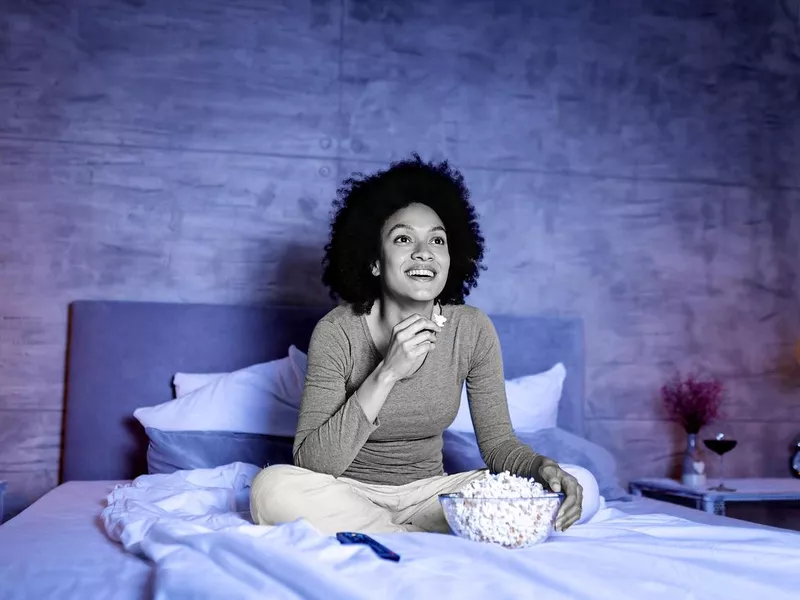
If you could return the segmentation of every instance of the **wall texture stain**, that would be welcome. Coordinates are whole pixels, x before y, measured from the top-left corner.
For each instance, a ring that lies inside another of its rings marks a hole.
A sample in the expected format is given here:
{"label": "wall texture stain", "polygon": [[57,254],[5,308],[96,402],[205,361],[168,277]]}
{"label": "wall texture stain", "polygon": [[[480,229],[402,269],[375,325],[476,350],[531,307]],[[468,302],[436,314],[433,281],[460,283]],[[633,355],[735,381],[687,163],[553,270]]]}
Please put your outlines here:
{"label": "wall texture stain", "polygon": [[786,476],[788,444],[800,434],[800,370],[790,362],[790,348],[800,333],[800,34],[775,3],[697,0],[424,1],[382,2],[362,0],[100,2],[91,0],[18,3],[0,0],[0,379],[0,478],[10,481],[7,505],[13,515],[58,483],[67,305],[74,299],[103,299],[229,303],[328,301],[319,279],[329,211],[339,180],[354,171],[370,171],[417,150],[426,158],[448,158],[464,172],[486,236],[488,269],[467,301],[489,312],[578,314],[586,321],[588,436],[616,454],[622,478],[674,474],[682,437],[658,404],[657,389],[677,369],[695,369],[723,377],[729,389],[725,424],[741,441],[726,461],[731,476]]}

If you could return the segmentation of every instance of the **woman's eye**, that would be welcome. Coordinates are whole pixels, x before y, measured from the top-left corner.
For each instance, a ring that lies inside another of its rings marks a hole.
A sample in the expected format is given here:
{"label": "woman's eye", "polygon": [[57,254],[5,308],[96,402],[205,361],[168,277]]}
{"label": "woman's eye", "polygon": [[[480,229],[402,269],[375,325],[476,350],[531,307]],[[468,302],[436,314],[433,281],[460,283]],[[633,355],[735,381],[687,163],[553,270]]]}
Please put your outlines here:
{"label": "woman's eye", "polygon": [[[410,240],[409,236],[404,235],[400,235],[395,239],[395,243],[396,242],[404,240]],[[442,243],[446,243],[446,241],[443,237],[437,236],[438,237],[434,238],[433,237],[434,241],[438,240]]]}

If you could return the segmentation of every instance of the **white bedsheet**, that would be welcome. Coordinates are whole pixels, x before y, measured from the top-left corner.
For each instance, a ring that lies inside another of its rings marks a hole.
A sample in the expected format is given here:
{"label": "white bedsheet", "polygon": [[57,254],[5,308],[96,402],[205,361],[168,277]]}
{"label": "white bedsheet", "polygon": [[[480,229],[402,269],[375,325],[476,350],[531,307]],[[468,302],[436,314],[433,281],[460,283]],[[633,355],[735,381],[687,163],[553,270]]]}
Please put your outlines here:
{"label": "white bedsheet", "polygon": [[399,564],[381,560],[364,546],[341,546],[334,538],[321,535],[303,520],[273,528],[253,526],[248,520],[248,485],[257,468],[237,462],[220,468],[139,477],[133,484],[114,490],[102,515],[107,531],[130,551],[142,553],[155,563],[155,598],[164,599],[195,598],[325,600],[350,599],[410,599],[421,598],[576,600],[588,599],[640,600],[646,597],[667,600],[695,599],[750,600],[758,595],[768,595],[771,600],[797,600],[800,590],[800,535],[761,528],[712,526],[662,514],[629,515],[614,508],[603,508],[590,523],[574,527],[531,549],[511,550],[471,542],[449,535],[413,533],[374,535],[376,539],[401,555]]}
{"label": "white bedsheet", "polygon": [[0,600],[140,600],[151,597],[150,579],[153,565],[126,551],[108,538],[100,519],[100,513],[106,505],[106,497],[119,482],[68,482],[53,489],[17,516],[0,526]]}

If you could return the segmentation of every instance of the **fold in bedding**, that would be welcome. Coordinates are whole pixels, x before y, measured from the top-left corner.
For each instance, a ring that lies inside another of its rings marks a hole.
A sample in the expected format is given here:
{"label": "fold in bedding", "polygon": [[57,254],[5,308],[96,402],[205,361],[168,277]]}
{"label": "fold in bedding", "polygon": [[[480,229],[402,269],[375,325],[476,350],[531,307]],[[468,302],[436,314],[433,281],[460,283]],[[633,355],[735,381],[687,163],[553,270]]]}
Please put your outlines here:
{"label": "fold in bedding", "polygon": [[520,550],[510,550],[434,533],[397,533],[372,536],[402,557],[399,564],[381,560],[366,546],[340,545],[335,538],[321,535],[303,519],[276,527],[258,527],[249,522],[249,485],[258,468],[236,463],[218,468],[144,476],[111,492],[101,518],[111,539],[120,541],[127,551],[147,557],[155,566],[154,590],[157,598],[286,599],[309,600],[426,598],[430,597],[559,600],[630,599],[747,598],[767,594],[773,600],[796,600],[800,582],[800,534],[760,527],[711,525],[665,514],[629,514],[613,507],[603,508],[590,522],[556,534],[542,545]]}

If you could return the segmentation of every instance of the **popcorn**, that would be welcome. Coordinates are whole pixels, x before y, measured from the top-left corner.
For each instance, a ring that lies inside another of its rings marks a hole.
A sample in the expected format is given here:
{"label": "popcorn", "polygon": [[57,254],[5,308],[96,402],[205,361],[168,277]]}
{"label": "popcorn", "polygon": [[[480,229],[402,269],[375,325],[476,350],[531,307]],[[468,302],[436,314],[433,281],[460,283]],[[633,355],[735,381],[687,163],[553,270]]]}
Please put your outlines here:
{"label": "popcorn", "polygon": [[442,315],[434,315],[433,314],[432,319],[437,326],[442,327],[447,320],[447,318]]}
{"label": "popcorn", "polygon": [[542,485],[529,479],[512,475],[507,471],[499,474],[486,473],[483,477],[474,480],[453,496],[462,498],[444,506],[451,527],[457,535],[474,541],[495,543],[508,548],[522,548],[542,542],[548,537],[560,504],[560,498],[555,496],[543,498],[547,494]]}

